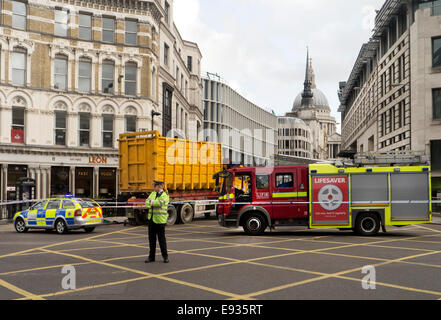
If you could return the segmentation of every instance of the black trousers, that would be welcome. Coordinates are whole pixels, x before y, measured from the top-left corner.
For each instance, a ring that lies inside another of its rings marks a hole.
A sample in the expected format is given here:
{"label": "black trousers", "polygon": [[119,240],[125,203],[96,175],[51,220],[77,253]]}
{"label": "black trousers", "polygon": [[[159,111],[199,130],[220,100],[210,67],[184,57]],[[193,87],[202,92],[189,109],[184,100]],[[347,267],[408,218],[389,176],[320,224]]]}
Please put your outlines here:
{"label": "black trousers", "polygon": [[163,258],[168,258],[167,245],[166,243],[165,230],[166,225],[155,224],[152,220],[148,222],[149,238],[150,250],[149,259],[151,260],[155,260],[156,254],[156,239],[158,239],[161,251]]}

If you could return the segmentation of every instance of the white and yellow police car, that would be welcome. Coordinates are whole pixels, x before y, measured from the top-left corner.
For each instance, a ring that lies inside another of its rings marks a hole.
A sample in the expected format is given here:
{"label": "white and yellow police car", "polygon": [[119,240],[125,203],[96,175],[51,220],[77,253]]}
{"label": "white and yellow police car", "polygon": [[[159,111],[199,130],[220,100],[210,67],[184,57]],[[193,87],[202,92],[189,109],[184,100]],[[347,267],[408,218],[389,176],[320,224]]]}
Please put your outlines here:
{"label": "white and yellow police car", "polygon": [[66,198],[60,199],[50,199],[39,202],[35,204],[27,210],[16,213],[13,220],[15,228],[18,233],[24,233],[31,229],[44,229],[50,231],[55,229],[58,234],[66,234],[69,230],[82,229],[89,233],[93,232],[96,227],[103,224],[103,217],[102,208],[96,202],[86,199]]}

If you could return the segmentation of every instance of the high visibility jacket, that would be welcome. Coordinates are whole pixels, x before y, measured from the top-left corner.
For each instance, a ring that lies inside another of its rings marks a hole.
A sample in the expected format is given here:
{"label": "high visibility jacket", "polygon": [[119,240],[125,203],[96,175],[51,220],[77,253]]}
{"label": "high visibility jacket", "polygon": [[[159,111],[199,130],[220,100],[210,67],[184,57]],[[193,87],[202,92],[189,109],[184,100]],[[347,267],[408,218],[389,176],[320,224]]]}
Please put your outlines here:
{"label": "high visibility jacket", "polygon": [[[152,220],[156,224],[166,224],[169,216],[167,212],[168,210],[169,198],[168,194],[164,191],[158,198],[156,192],[151,193],[149,197],[146,202],[146,207],[149,209],[148,220]],[[151,200],[153,200],[153,204],[151,206]]]}

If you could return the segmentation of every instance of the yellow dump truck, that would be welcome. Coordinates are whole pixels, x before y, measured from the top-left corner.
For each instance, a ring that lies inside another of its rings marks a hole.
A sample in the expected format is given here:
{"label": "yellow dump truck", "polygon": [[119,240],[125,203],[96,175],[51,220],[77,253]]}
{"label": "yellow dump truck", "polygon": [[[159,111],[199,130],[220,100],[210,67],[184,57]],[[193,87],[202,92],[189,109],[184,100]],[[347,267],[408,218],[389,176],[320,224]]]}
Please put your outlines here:
{"label": "yellow dump truck", "polygon": [[146,214],[144,206],[145,200],[153,190],[153,184],[155,180],[164,181],[171,200],[168,210],[169,215],[168,226],[177,223],[190,223],[196,215],[203,214],[207,217],[216,212],[216,205],[212,200],[218,200],[218,194],[215,190],[216,182],[212,177],[223,169],[222,160],[222,147],[220,143],[193,141],[163,137],[156,131],[120,134],[119,145],[119,189],[122,194],[122,200],[130,203],[133,208],[128,210],[128,218],[131,223],[141,224],[146,222]]}

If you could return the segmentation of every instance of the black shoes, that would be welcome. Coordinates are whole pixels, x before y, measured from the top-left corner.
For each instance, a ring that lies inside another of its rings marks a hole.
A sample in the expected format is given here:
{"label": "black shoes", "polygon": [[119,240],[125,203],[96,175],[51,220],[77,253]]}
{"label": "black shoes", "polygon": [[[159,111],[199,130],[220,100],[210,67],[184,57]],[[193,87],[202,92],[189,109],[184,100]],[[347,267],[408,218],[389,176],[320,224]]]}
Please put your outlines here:
{"label": "black shoes", "polygon": [[[147,264],[155,262],[155,260],[153,259],[148,258],[145,262]],[[170,263],[169,259],[168,258],[164,258],[164,263],[166,264]]]}

